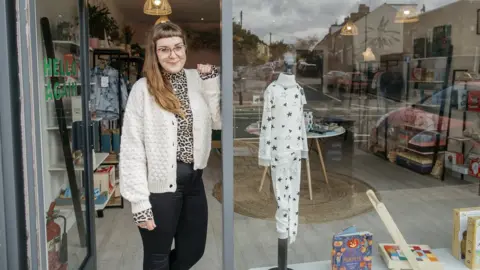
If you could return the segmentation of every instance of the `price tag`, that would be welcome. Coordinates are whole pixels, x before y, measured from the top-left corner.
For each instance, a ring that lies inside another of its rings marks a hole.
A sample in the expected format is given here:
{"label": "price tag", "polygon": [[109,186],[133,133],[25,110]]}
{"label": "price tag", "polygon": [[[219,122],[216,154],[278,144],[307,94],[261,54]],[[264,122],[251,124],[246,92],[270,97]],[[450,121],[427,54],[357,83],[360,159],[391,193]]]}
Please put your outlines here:
{"label": "price tag", "polygon": [[108,87],[109,85],[109,77],[107,76],[102,76],[101,79],[101,87]]}

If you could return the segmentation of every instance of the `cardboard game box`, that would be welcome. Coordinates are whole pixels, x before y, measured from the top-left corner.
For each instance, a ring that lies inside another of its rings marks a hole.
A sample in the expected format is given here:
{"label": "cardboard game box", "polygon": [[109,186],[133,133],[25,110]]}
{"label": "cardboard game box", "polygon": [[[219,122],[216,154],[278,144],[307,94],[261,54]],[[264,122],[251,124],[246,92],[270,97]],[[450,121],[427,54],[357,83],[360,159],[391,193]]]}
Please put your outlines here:
{"label": "cardboard game box", "polygon": [[465,255],[466,249],[462,247],[462,240],[467,237],[467,229],[468,217],[476,216],[480,216],[480,207],[474,207],[472,208],[459,208],[453,210],[453,225],[452,248],[452,254],[456,259],[461,260],[465,260]]}
{"label": "cardboard game box", "polygon": [[[391,244],[379,244],[379,252],[381,256],[387,265],[388,269],[412,269],[406,257],[400,249],[399,245]],[[433,270],[436,269],[443,269],[443,265],[432,251],[428,245],[410,245],[411,250],[414,254],[419,264],[425,269]]]}
{"label": "cardboard game box", "polygon": [[466,247],[465,264],[468,268],[473,269],[480,269],[480,215],[475,217],[469,217],[468,219],[467,232]]}

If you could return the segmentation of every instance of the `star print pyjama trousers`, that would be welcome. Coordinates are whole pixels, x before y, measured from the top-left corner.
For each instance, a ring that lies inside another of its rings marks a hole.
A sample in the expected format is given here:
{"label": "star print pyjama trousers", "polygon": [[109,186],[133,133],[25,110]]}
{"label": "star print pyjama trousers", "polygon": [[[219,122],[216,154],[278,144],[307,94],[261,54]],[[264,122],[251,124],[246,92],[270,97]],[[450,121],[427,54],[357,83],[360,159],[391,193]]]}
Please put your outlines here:
{"label": "star print pyjama trousers", "polygon": [[298,218],[300,183],[301,173],[301,151],[293,151],[276,155],[271,167],[272,175],[272,182],[277,202],[276,223],[278,238],[283,239],[289,238],[289,243],[293,243],[295,241],[298,230]]}

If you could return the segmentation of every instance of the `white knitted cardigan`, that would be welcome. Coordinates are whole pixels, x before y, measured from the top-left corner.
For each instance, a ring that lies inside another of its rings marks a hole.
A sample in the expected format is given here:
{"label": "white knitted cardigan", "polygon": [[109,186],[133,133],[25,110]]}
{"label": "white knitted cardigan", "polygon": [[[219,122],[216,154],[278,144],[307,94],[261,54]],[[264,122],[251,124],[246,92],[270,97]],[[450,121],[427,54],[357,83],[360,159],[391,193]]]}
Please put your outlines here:
{"label": "white knitted cardigan", "polygon": [[[177,122],[175,115],[162,109],[155,101],[148,91],[146,78],[142,78],[134,84],[130,93],[124,115],[122,130],[120,160],[119,168],[120,174],[120,190],[123,197],[132,203],[132,213],[137,213],[151,208],[149,197],[150,193],[176,192],[176,178]],[[219,76],[210,79],[202,80],[196,70],[186,70],[188,93],[193,117],[194,161],[194,169],[202,169],[206,167],[211,148],[211,139],[212,129],[221,130],[220,97]]]}

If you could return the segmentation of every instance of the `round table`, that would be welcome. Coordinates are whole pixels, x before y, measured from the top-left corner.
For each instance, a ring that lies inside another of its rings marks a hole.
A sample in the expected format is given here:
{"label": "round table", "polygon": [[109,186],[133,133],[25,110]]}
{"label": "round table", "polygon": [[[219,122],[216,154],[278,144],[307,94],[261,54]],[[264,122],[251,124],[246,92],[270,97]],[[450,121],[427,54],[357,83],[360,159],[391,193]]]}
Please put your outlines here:
{"label": "round table", "polygon": [[[326,184],[328,184],[328,178],[322,152],[320,139],[322,139],[334,137],[342,135],[346,132],[345,128],[338,126],[338,127],[330,131],[320,134],[321,133],[309,132],[307,134],[307,139],[315,142],[323,172]],[[253,123],[246,128],[246,132],[253,135],[260,136],[260,130],[259,123]],[[311,175],[310,164],[309,160],[306,160],[307,175],[309,190],[310,200],[313,200],[313,196],[311,182]],[[265,167],[259,189],[260,192],[262,190],[265,179],[268,172],[268,167]],[[310,147],[309,150],[310,153]]]}

